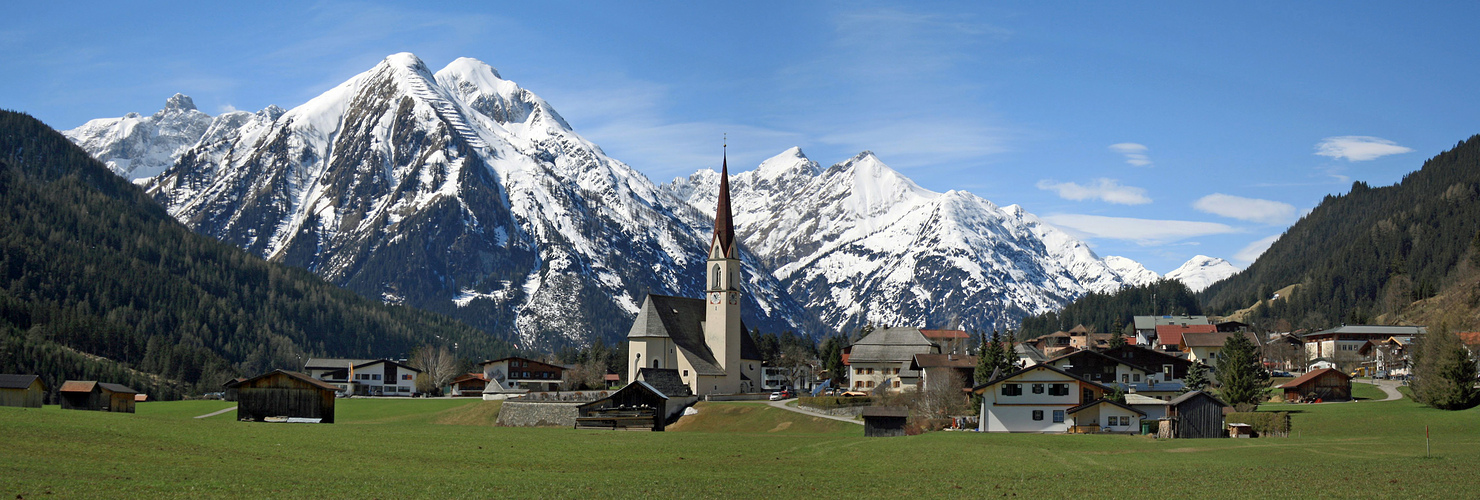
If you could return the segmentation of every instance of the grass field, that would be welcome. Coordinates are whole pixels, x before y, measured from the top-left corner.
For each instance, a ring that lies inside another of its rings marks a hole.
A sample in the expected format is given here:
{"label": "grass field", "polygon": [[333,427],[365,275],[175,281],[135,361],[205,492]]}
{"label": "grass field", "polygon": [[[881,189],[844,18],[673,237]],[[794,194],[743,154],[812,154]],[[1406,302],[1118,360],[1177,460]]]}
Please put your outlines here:
{"label": "grass field", "polygon": [[[205,420],[191,417],[228,407],[230,403],[205,401],[144,403],[134,415],[0,407],[0,497],[408,497],[799,497],[1072,497],[1473,497],[1480,473],[1480,409],[1449,413],[1420,407],[1409,400],[1315,405],[1264,404],[1260,411],[1292,411],[1293,437],[1284,439],[1155,440],[1140,436],[992,434],[941,432],[902,438],[863,438],[861,426],[837,422],[813,422],[814,418],[752,403],[721,403],[701,405],[699,418],[674,425],[674,432],[652,433],[492,427],[498,403],[461,400],[347,400],[338,402],[336,425],[240,423],[232,412]],[[1426,424],[1433,432],[1433,458],[1425,458],[1423,431]]]}

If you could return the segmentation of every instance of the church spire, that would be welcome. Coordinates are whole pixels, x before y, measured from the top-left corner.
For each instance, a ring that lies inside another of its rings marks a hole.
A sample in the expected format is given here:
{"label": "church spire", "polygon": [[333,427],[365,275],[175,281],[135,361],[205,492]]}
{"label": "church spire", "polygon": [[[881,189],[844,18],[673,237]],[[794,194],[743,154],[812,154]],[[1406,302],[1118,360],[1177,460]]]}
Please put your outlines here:
{"label": "church spire", "polygon": [[720,247],[723,257],[738,256],[733,251],[734,235],[727,167],[727,143],[726,150],[722,164],[721,178],[715,218],[714,235],[714,240]]}

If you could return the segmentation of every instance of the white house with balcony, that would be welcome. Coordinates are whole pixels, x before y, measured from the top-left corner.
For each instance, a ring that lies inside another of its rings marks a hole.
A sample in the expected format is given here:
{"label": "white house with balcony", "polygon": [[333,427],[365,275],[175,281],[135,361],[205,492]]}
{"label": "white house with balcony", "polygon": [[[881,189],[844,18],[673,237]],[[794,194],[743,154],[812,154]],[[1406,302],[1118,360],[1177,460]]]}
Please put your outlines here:
{"label": "white house with balcony", "polygon": [[1074,425],[1070,411],[1101,399],[1110,388],[1046,364],[1039,364],[1009,373],[973,388],[973,392],[981,397],[982,403],[979,432],[1020,432],[1059,433],[1070,432]]}

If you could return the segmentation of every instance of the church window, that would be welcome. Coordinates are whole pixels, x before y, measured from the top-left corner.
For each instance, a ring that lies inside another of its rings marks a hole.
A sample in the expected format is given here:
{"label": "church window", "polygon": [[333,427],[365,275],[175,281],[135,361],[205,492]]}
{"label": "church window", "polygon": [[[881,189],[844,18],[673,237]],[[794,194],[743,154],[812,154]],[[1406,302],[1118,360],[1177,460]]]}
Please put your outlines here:
{"label": "church window", "polygon": [[722,285],[721,284],[721,273],[719,264],[715,264],[712,269],[712,289],[720,289]]}

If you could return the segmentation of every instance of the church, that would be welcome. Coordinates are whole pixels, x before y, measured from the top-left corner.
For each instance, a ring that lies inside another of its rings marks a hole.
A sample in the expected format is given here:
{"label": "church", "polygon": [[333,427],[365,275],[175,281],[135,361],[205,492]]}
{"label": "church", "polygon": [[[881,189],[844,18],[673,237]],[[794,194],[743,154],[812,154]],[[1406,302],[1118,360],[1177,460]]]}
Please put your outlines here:
{"label": "church", "polygon": [[741,321],[741,263],[733,227],[726,157],[723,161],[712,242],[708,248],[705,282],[705,298],[689,298],[648,294],[628,335],[629,381],[638,381],[641,369],[672,369],[695,396],[754,392],[760,387],[761,355],[753,339]]}

